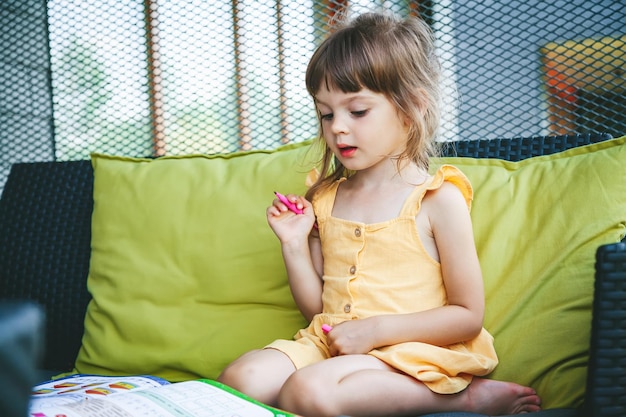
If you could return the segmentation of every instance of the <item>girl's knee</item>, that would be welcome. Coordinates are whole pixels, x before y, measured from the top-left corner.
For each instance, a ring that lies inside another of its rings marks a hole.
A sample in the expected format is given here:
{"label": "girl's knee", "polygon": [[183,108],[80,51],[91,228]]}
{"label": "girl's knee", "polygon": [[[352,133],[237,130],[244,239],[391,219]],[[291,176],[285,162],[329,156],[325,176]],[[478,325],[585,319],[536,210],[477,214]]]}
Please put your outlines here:
{"label": "girl's knee", "polygon": [[248,393],[248,386],[253,387],[259,385],[267,376],[265,372],[266,367],[261,357],[257,357],[251,352],[240,357],[234,361],[225,368],[217,379],[220,382],[245,393]]}
{"label": "girl's knee", "polygon": [[242,391],[241,385],[244,380],[245,382],[245,374],[250,374],[250,366],[244,363],[242,363],[241,358],[239,358],[227,366],[221,373],[216,380],[235,389]]}
{"label": "girl's knee", "polygon": [[257,400],[270,405],[276,405],[276,400],[278,393],[284,382],[294,369],[289,359],[281,353],[276,351],[260,350],[245,354],[226,367],[218,378],[218,381],[227,385]]}
{"label": "girl's knee", "polygon": [[278,400],[278,406],[283,409],[303,415],[327,415],[332,416],[337,415],[337,411],[333,406],[334,402],[331,397],[333,392],[333,385],[328,380],[321,377],[317,377],[314,373],[297,371],[287,379],[279,393]]}

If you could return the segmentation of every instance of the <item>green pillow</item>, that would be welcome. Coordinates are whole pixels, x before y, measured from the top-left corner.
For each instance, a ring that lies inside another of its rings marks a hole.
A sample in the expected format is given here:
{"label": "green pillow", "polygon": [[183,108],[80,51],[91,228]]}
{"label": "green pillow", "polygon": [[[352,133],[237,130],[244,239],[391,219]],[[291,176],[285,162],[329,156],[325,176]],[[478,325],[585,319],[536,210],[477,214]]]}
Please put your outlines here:
{"label": "green pillow", "polygon": [[472,214],[476,243],[484,278],[487,304],[485,326],[494,336],[500,363],[490,378],[511,381],[534,387],[543,398],[543,408],[579,406],[582,402],[585,388],[593,293],[595,252],[600,245],[617,242],[624,236],[626,225],[626,137],[608,141],[577,148],[560,153],[514,162],[493,159],[441,158],[436,163],[450,163],[457,166],[468,176],[475,190]]}
{"label": "green pillow", "polygon": [[92,223],[92,250],[88,289],[93,297],[87,308],[84,337],[75,366],[75,372],[94,374],[152,374],[174,381],[198,378],[216,378],[225,365],[247,350],[261,347],[277,338],[289,338],[306,323],[293,302],[288,285],[278,240],[267,224],[265,210],[274,198],[273,190],[285,193],[302,193],[306,190],[305,179],[314,164],[308,142],[283,147],[275,151],[257,151],[211,156],[165,157],[153,160],[92,154],[94,173],[94,209]]}

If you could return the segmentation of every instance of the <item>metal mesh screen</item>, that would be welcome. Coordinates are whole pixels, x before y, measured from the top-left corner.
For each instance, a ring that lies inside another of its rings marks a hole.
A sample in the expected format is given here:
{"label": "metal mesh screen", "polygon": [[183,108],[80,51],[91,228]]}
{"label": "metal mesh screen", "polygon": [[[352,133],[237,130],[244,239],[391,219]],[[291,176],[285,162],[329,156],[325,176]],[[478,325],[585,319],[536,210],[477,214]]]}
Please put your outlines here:
{"label": "metal mesh screen", "polygon": [[191,153],[220,153],[253,149],[271,149],[283,144],[315,137],[317,130],[315,111],[304,87],[304,72],[310,55],[325,33],[330,18],[347,7],[351,13],[387,8],[399,14],[420,13],[435,30],[444,72],[444,115],[440,138],[447,140],[594,132],[607,132],[617,137],[626,133],[624,65],[626,49],[626,1],[558,1],[362,0],[227,0],[209,1],[173,0],[3,0],[0,6],[0,191],[12,162],[86,159],[91,151],[136,156],[155,156]]}

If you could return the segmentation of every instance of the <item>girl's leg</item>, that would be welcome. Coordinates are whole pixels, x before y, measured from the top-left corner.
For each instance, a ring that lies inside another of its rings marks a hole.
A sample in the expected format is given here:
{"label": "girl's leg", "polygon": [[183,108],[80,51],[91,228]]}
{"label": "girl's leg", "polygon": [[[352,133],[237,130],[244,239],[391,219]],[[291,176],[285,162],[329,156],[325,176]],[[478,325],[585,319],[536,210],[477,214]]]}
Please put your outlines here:
{"label": "girl's leg", "polygon": [[348,355],[335,357],[298,370],[287,379],[279,395],[278,406],[286,410],[309,417],[347,415],[355,417],[364,416],[399,416],[451,411],[462,411],[493,415],[502,415],[538,411],[540,400],[532,389],[515,384],[475,378],[468,388],[460,393],[443,395],[434,393],[423,384],[411,377],[396,371],[381,361],[369,355]]}
{"label": "girl's leg", "polygon": [[246,353],[234,361],[226,367],[218,378],[219,381],[244,393],[257,400],[269,405],[276,406],[278,394],[285,381],[296,369],[289,357],[280,351],[273,349],[261,349]]}

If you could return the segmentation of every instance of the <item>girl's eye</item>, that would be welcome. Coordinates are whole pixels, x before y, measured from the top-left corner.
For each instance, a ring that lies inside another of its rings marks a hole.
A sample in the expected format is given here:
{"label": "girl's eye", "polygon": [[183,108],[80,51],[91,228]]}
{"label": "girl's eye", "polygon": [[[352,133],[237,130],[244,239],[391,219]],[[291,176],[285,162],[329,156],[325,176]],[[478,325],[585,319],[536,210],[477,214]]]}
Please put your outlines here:
{"label": "girl's eye", "polygon": [[320,116],[321,120],[325,121],[330,120],[332,120],[333,116],[333,114],[332,113],[329,113],[325,114],[320,114]]}
{"label": "girl's eye", "polygon": [[362,117],[366,115],[368,111],[366,110],[363,110],[359,111],[352,111],[351,113],[356,117]]}

